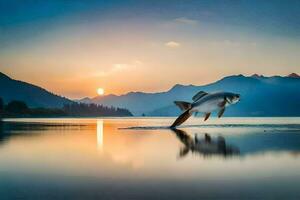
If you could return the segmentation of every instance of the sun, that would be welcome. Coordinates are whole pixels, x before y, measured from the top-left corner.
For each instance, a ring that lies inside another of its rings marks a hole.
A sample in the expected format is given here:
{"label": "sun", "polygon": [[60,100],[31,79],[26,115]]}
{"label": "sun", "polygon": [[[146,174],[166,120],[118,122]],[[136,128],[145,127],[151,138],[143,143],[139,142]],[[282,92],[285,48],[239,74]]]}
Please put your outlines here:
{"label": "sun", "polygon": [[99,96],[104,95],[104,89],[102,88],[98,88],[97,91],[98,95],[101,95]]}

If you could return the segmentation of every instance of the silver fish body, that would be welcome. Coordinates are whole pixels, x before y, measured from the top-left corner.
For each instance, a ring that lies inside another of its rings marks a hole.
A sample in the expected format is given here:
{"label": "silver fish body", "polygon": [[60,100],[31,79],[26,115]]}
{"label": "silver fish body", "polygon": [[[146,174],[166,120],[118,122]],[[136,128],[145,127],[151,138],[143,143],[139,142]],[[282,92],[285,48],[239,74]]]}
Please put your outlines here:
{"label": "silver fish body", "polygon": [[226,101],[224,106],[226,107],[230,105],[229,101],[227,101],[227,96],[229,96],[233,95],[233,93],[219,92],[215,93],[209,94],[205,96],[197,101],[193,102],[191,106],[192,107],[191,112],[196,112],[209,113],[217,110],[220,109],[220,105],[224,102],[224,100]]}
{"label": "silver fish body", "polygon": [[179,101],[174,102],[183,112],[174,122],[171,126],[171,128],[173,128],[179,125],[180,125],[188,119],[193,113],[198,112],[204,113],[205,115],[204,121],[206,121],[209,117],[211,113],[212,112],[218,110],[218,117],[221,117],[225,111],[225,107],[237,103],[240,99],[240,95],[238,94],[227,92],[222,92],[210,93],[210,94],[203,91],[199,91],[192,99],[195,101],[191,103],[187,102]]}

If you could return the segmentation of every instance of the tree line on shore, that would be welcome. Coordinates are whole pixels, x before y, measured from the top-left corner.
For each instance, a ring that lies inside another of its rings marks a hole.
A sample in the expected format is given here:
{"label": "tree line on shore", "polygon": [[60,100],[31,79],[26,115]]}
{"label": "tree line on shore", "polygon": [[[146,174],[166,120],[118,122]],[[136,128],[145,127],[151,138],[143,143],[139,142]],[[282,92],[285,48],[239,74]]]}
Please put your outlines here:
{"label": "tree line on shore", "polygon": [[119,108],[111,107],[95,104],[74,103],[66,104],[61,108],[45,108],[41,107],[37,108],[29,108],[25,102],[14,100],[9,102],[5,104],[1,97],[0,100],[0,117],[90,117],[113,116],[132,116],[132,113],[128,110],[123,108]]}

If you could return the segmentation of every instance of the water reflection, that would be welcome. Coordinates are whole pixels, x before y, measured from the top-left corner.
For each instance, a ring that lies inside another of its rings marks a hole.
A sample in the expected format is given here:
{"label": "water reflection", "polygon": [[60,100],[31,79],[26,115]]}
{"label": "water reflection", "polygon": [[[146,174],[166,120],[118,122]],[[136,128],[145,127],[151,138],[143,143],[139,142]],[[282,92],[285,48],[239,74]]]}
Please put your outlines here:
{"label": "water reflection", "polygon": [[104,139],[103,128],[103,120],[97,120],[97,147],[99,150],[103,150],[103,146],[104,142],[103,144]]}
{"label": "water reflection", "polygon": [[267,133],[262,131],[257,133],[257,131],[252,133],[243,135],[232,135],[229,137],[227,137],[227,140],[235,144],[237,144],[240,149],[240,155],[242,156],[258,154],[262,154],[270,152],[273,153],[288,152],[295,156],[300,155],[300,135],[298,131],[275,131],[271,133]]}
{"label": "water reflection", "polygon": [[[96,149],[103,151],[106,147],[109,153],[112,149],[121,149],[121,143],[123,148],[122,157],[125,156],[124,150],[133,151],[125,145],[134,146],[140,146],[140,142],[151,142],[148,138],[153,136],[152,133],[161,133],[160,136],[155,137],[162,145],[167,142],[172,134],[175,134],[182,147],[179,154],[180,159],[186,156],[190,153],[201,155],[205,157],[210,156],[222,156],[226,157],[239,156],[244,156],[256,154],[262,154],[268,152],[276,153],[277,152],[289,152],[295,155],[300,155],[300,136],[299,131],[293,128],[284,131],[276,130],[265,132],[264,129],[258,129],[248,128],[244,126],[240,129],[233,128],[221,129],[219,131],[209,132],[206,134],[201,134],[202,128],[178,129],[144,130],[140,129],[134,130],[129,129],[125,130],[120,130],[118,125],[110,122],[108,126],[108,120],[97,119],[88,124],[83,121],[79,123],[44,123],[0,122],[0,145],[4,144],[10,139],[15,137],[22,138],[34,137],[51,133],[58,133],[79,134],[88,132],[95,135],[94,142]],[[233,131],[228,135],[228,129]],[[87,137],[82,134],[82,139]],[[169,136],[165,135],[167,133],[171,134]],[[119,157],[122,155],[113,155]],[[244,133],[245,129],[248,132]],[[107,147],[104,146],[107,142]]]}
{"label": "water reflection", "polygon": [[[174,119],[125,119],[97,119],[47,120],[36,122],[5,122],[0,125],[0,191],[0,196],[14,197],[32,199],[47,199],[49,195],[55,199],[123,199],[157,199],[237,199],[264,197],[277,197],[281,199],[299,199],[300,169],[300,136],[298,127],[288,125],[283,129],[268,129],[264,133],[264,128],[248,126],[228,127],[185,127],[180,130],[160,129],[119,129],[120,127],[137,126],[143,127],[157,125],[165,126]],[[179,155],[182,159],[175,159],[181,147]]]}
{"label": "water reflection", "polygon": [[69,123],[38,123],[28,122],[24,123],[20,122],[10,122],[0,121],[0,145],[4,144],[10,139],[18,136],[21,137],[30,137],[42,135],[44,133],[48,133],[49,130],[53,131],[62,132],[69,132],[72,130],[81,130],[82,127],[86,127],[91,126],[83,123],[79,124]]}
{"label": "water reflection", "polygon": [[215,139],[212,138],[209,134],[205,134],[205,136],[203,139],[199,138],[198,134],[194,135],[194,138],[185,131],[178,129],[172,129],[176,135],[179,140],[184,144],[184,147],[180,149],[179,157],[181,158],[186,156],[189,152],[201,154],[201,155],[206,156],[220,155],[225,157],[227,156],[238,155],[240,151],[237,147],[227,144],[224,137],[220,136],[219,136]]}
{"label": "water reflection", "polygon": [[237,156],[241,157],[259,154],[272,153],[288,152],[295,156],[300,155],[300,135],[298,131],[274,131],[271,133],[267,133],[262,130],[258,131],[258,130],[245,134],[234,131],[232,134],[226,135],[226,139],[222,136],[222,133],[218,133],[218,136],[212,137],[209,133],[201,134],[190,131],[190,134],[188,131],[177,129],[171,129],[176,135],[177,139],[185,146],[180,149],[179,157],[182,158],[186,156],[189,152],[207,157],[208,156],[219,156],[228,157]]}

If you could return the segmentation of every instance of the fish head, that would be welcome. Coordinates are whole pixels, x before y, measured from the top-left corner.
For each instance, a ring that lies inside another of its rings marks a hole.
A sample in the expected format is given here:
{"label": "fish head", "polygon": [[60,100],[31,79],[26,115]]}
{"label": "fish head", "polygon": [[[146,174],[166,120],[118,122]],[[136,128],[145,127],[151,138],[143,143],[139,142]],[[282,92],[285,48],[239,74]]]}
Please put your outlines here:
{"label": "fish head", "polygon": [[231,93],[227,93],[225,96],[226,100],[229,104],[235,104],[239,102],[240,100],[240,94]]}

